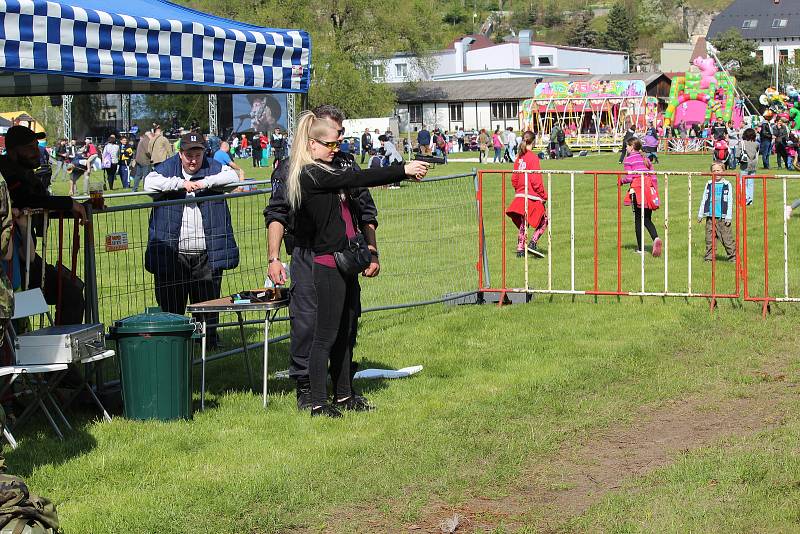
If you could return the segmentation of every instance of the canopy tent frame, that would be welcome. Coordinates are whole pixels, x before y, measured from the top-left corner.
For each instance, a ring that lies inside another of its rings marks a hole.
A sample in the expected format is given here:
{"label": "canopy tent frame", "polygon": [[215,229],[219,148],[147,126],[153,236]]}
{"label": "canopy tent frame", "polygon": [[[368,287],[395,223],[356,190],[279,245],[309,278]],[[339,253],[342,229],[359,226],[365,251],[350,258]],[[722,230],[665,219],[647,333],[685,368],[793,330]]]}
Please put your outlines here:
{"label": "canopy tent frame", "polygon": [[[208,109],[210,126],[218,131],[216,99],[217,93],[268,93],[307,94],[310,81],[311,42],[308,33],[301,30],[264,28],[220,18],[161,0],[126,0],[123,10],[103,0],[0,0],[0,23],[4,30],[4,46],[0,47],[0,96],[43,96],[62,95],[64,106],[63,130],[71,135],[73,95],[82,94],[121,94],[124,101],[131,94],[179,94],[206,93],[210,95]],[[288,111],[294,115],[291,97]],[[129,109],[123,116],[130,123]]]}

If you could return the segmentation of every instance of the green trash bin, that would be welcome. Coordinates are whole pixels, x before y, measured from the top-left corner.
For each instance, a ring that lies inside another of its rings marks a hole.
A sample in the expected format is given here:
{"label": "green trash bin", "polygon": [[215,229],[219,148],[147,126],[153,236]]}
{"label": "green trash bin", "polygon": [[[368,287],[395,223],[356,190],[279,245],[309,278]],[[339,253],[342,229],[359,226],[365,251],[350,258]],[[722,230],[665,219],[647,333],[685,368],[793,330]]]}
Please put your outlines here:
{"label": "green trash bin", "polygon": [[192,418],[192,346],[197,324],[189,318],[175,314],[163,312],[156,306],[140,314],[116,321],[110,329],[111,338],[116,340],[122,385],[122,391],[125,417],[133,419],[158,419],[162,420],[187,419]]}

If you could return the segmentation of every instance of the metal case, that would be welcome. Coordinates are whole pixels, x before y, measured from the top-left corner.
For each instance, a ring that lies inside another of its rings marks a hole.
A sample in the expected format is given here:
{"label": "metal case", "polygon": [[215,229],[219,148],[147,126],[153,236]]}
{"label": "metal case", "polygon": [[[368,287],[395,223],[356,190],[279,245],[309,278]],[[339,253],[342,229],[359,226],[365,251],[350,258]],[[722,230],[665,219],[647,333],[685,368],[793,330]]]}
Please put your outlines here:
{"label": "metal case", "polygon": [[97,355],[105,350],[104,325],[99,323],[87,325],[66,325],[52,326],[17,336],[15,343],[16,360],[17,365],[34,365],[60,363],[71,363]]}

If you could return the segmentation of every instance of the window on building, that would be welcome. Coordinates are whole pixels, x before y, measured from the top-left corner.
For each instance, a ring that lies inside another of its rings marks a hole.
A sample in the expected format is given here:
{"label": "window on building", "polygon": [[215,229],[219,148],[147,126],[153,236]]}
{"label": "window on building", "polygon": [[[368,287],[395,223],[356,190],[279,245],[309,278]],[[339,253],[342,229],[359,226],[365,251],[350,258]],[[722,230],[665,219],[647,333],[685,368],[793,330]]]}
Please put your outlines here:
{"label": "window on building", "polygon": [[384,65],[380,64],[374,64],[370,66],[370,73],[373,80],[383,80],[385,77],[385,69]]}
{"label": "window on building", "polygon": [[756,51],[756,57],[760,63],[764,64],[764,51],[760,49]]}
{"label": "window on building", "polygon": [[553,57],[551,56],[537,56],[537,62],[538,66],[544,67],[545,66],[552,66],[553,64]]}
{"label": "window on building", "polygon": [[778,51],[779,57],[778,56],[779,63],[788,63],[789,57],[789,50],[787,49],[781,49]]}
{"label": "window on building", "polygon": [[395,71],[396,77],[401,78],[406,78],[408,75],[408,71],[407,64],[405,63],[399,63],[395,64]]}
{"label": "window on building", "polygon": [[772,28],[784,28],[786,27],[788,23],[788,19],[774,19],[772,23]]}
{"label": "window on building", "polygon": [[742,29],[751,29],[756,28],[758,24],[758,20],[756,19],[747,19],[743,21],[742,25]]}
{"label": "window on building", "polygon": [[514,101],[509,102],[491,102],[491,119],[494,120],[517,119],[518,113],[518,102]]}
{"label": "window on building", "polygon": [[423,123],[423,109],[422,104],[409,104],[408,108],[409,110],[409,121],[412,123]]}
{"label": "window on building", "polygon": [[451,122],[463,122],[463,104],[459,103],[455,104],[451,103],[449,106],[449,114]]}

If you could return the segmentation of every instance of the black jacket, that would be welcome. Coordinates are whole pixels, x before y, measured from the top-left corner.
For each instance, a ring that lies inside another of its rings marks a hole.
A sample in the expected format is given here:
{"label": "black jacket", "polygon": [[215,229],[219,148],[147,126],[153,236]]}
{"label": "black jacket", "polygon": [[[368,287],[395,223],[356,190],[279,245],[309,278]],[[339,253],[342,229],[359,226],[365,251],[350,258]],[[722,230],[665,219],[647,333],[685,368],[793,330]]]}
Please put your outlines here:
{"label": "black jacket", "polygon": [[[296,244],[294,240],[294,215],[291,210],[286,197],[285,182],[289,167],[289,160],[280,163],[272,175],[272,193],[268,204],[263,211],[267,227],[273,221],[279,222],[285,229],[284,241],[289,255]],[[377,211],[374,201],[368,189],[364,188],[353,188],[348,191],[354,215],[359,222],[362,229],[367,225],[378,226]],[[359,167],[355,162],[351,154],[344,154],[337,152],[331,165],[337,168],[344,169],[354,168],[359,171]],[[303,243],[296,246],[305,246]]]}
{"label": "black jacket", "polygon": [[7,183],[13,207],[18,209],[29,208],[41,208],[49,210],[72,211],[73,199],[68,196],[52,196],[41,180],[37,179],[33,171],[25,168],[10,160],[7,155],[0,155],[0,171]]}
{"label": "black jacket", "polygon": [[[359,187],[386,185],[405,179],[404,168],[400,166],[391,166],[378,169],[358,170],[351,168],[339,171],[329,171],[313,165],[305,166],[300,174],[301,204],[295,214],[295,239],[298,246],[302,245],[312,249],[315,255],[332,253],[346,248],[347,241],[340,203],[339,191]],[[356,206],[353,198],[350,202],[351,211]]]}

